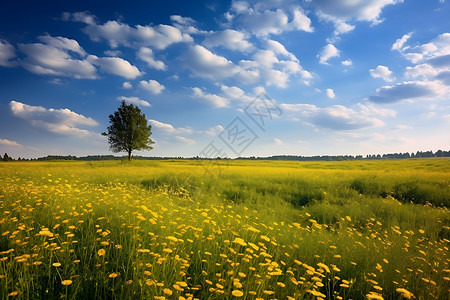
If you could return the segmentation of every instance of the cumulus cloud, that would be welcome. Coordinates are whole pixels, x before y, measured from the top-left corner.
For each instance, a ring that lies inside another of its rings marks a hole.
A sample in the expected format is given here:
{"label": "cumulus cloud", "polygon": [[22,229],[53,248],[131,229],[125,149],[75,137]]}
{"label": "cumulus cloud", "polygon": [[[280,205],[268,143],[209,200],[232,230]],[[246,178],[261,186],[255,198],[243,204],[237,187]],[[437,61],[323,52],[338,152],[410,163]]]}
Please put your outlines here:
{"label": "cumulus cloud", "polygon": [[6,139],[0,139],[0,145],[7,147],[21,147],[23,146],[15,141]]}
{"label": "cumulus cloud", "polygon": [[431,59],[437,59],[438,57],[445,56],[450,54],[450,33],[446,32],[446,33],[441,34],[427,43],[417,45],[413,46],[405,45],[411,36],[411,33],[405,35],[400,39],[396,41],[392,47],[392,49],[400,52],[405,58],[413,63],[425,62]]}
{"label": "cumulus cloud", "polygon": [[131,65],[128,61],[118,57],[98,57],[93,55],[87,56],[87,61],[94,65],[99,66],[102,71],[106,73],[112,74],[123,77],[129,79],[134,79],[144,74],[135,66]]}
{"label": "cumulus cloud", "polygon": [[326,88],[326,94],[328,98],[333,99],[335,98],[335,94],[333,89],[328,88],[327,90]]}
{"label": "cumulus cloud", "polygon": [[344,66],[352,66],[353,64],[351,60],[349,59],[345,60],[344,60],[340,63]]}
{"label": "cumulus cloud", "polygon": [[[381,111],[375,109],[373,106],[366,106],[362,104],[358,104],[355,108],[351,108],[341,105],[337,105],[321,108],[311,104],[291,104],[281,103],[281,108],[290,115],[292,120],[298,121],[310,125],[318,127],[340,131],[341,130],[354,130],[371,127],[383,126],[384,122],[375,116]],[[387,114],[386,110],[383,114]]]}
{"label": "cumulus cloud", "polygon": [[182,136],[175,136],[175,138],[177,141],[188,145],[196,143],[194,142],[196,141]]}
{"label": "cumulus cloud", "polygon": [[96,17],[88,12],[86,11],[84,12],[74,12],[76,13],[63,12],[61,18],[62,20],[67,21],[79,22],[84,23],[88,25],[95,25],[96,23]]}
{"label": "cumulus cloud", "polygon": [[216,47],[221,46],[228,49],[235,51],[240,51],[247,52],[252,51],[255,47],[247,40],[247,36],[242,32],[230,29],[225,29],[227,30],[216,32],[212,32],[208,33],[206,39],[205,37],[204,45],[208,47]]}
{"label": "cumulus cloud", "polygon": [[289,58],[290,60],[298,62],[298,60],[296,56],[292,53],[287,50],[284,45],[277,41],[269,39],[267,42],[267,49],[271,51],[276,54]]}
{"label": "cumulus cloud", "polygon": [[16,61],[12,61],[16,56],[15,50],[14,46],[7,42],[8,41],[2,40],[0,38],[0,66],[7,67],[11,67],[16,65]]}
{"label": "cumulus cloud", "polygon": [[405,76],[409,78],[419,78],[426,79],[436,77],[440,72],[438,69],[429,64],[421,64],[413,67],[408,66],[405,70]]}
{"label": "cumulus cloud", "polygon": [[213,53],[204,47],[199,45],[195,45],[188,48],[184,62],[187,67],[192,71],[195,76],[217,80],[233,76],[242,71],[240,67],[234,64],[229,60],[222,56],[217,55]]}
{"label": "cumulus cloud", "polygon": [[146,25],[147,26],[137,25],[133,27],[118,21],[110,20],[103,24],[88,24],[88,26],[84,28],[84,32],[94,41],[106,40],[112,48],[116,48],[120,45],[128,47],[153,47],[157,49],[162,50],[175,43],[186,42],[192,42],[193,40],[189,34],[183,33],[177,28],[173,26],[160,24],[156,26]]}
{"label": "cumulus cloud", "polygon": [[193,94],[192,96],[197,99],[201,100],[215,107],[220,108],[228,107],[229,105],[229,101],[225,98],[215,94],[205,93],[199,88],[198,87],[194,87],[193,89],[192,87]]}
{"label": "cumulus cloud", "polygon": [[137,53],[138,58],[147,63],[148,66],[155,69],[160,70],[165,70],[168,68],[167,67],[164,62],[159,60],[155,60],[153,51],[149,48],[145,47],[141,47]]}
{"label": "cumulus cloud", "polygon": [[83,57],[84,56],[86,56],[86,52],[79,44],[76,40],[71,39],[59,36],[58,37],[54,37],[47,35],[43,36],[39,36],[38,39],[43,43],[58,49],[64,50],[71,51],[78,54]]}
{"label": "cumulus cloud", "polygon": [[388,86],[384,86],[376,90],[376,95],[368,97],[368,101],[369,100],[376,103],[391,103],[400,101],[405,100],[434,100],[439,99],[443,96],[449,93],[449,87],[439,82],[427,81],[407,81],[394,85]]}
{"label": "cumulus cloud", "polygon": [[311,25],[311,21],[302,10],[298,7],[280,8],[276,5],[270,6],[263,3],[257,3],[250,8],[250,4],[240,1],[234,1],[231,8],[227,13],[226,16],[229,22],[235,26],[244,30],[247,30],[258,36],[276,35],[287,31],[291,31],[295,30],[300,31],[313,32],[314,30]]}
{"label": "cumulus cloud", "polygon": [[165,88],[166,87],[158,82],[159,81],[153,80],[149,80],[147,81],[143,80],[139,82],[140,86],[146,90],[156,95],[160,94]]}
{"label": "cumulus cloud", "polygon": [[55,109],[51,108],[49,109],[39,106],[32,106],[16,101],[11,101],[9,104],[12,114],[29,122],[34,126],[54,133],[79,137],[83,137],[93,135],[93,132],[87,130],[78,128],[78,126],[96,126],[99,124],[93,119],[76,113],[68,109]]}
{"label": "cumulus cloud", "polygon": [[320,20],[333,23],[335,28],[334,32],[335,40],[338,35],[350,32],[355,29],[355,25],[348,24],[353,21],[370,22],[373,26],[383,21],[380,17],[383,8],[388,5],[395,4],[403,2],[403,0],[362,0],[346,1],[324,0],[318,0],[316,1],[307,1],[311,2],[315,9],[316,14]]}
{"label": "cumulus cloud", "polygon": [[322,64],[328,64],[328,60],[334,57],[338,57],[340,54],[339,50],[332,44],[327,44],[322,50],[320,54],[318,56],[320,60],[318,61]]}
{"label": "cumulus cloud", "polygon": [[369,71],[372,77],[375,78],[381,78],[385,81],[387,82],[391,82],[395,80],[395,76],[394,76],[392,71],[387,67],[386,66],[378,65],[376,69],[370,69]]}
{"label": "cumulus cloud", "polygon": [[177,134],[177,135],[184,134],[191,134],[195,132],[192,128],[184,127],[174,127],[173,125],[155,120],[149,120],[150,123],[155,131],[164,133]]}
{"label": "cumulus cloud", "polygon": [[406,50],[404,47],[405,44],[412,35],[412,32],[404,35],[400,38],[395,41],[391,48],[391,50],[403,51]]}
{"label": "cumulus cloud", "polygon": [[195,28],[196,23],[197,22],[193,19],[189,17],[183,17],[179,15],[171,15],[170,18],[174,26],[182,31],[182,32],[190,34],[196,34],[205,33]]}
{"label": "cumulus cloud", "polygon": [[151,105],[148,101],[140,99],[141,98],[135,97],[131,97],[121,96],[116,99],[120,101],[125,101],[129,103],[131,103],[137,105],[143,106],[150,107]]}
{"label": "cumulus cloud", "polygon": [[96,69],[89,61],[72,58],[68,53],[60,49],[50,46],[38,43],[33,44],[19,44],[19,48],[26,56],[21,65],[30,72],[43,75],[50,75],[72,77],[79,79],[81,78],[90,79],[94,79],[98,77],[97,74]]}
{"label": "cumulus cloud", "polygon": [[403,0],[362,0],[346,1],[324,0],[318,0],[313,2],[319,13],[340,20],[349,20],[366,21],[375,24],[382,22],[381,16],[382,10],[385,6],[403,2]]}
{"label": "cumulus cloud", "polygon": [[133,85],[129,82],[123,82],[122,87],[122,88],[127,89],[132,89],[133,87]]}

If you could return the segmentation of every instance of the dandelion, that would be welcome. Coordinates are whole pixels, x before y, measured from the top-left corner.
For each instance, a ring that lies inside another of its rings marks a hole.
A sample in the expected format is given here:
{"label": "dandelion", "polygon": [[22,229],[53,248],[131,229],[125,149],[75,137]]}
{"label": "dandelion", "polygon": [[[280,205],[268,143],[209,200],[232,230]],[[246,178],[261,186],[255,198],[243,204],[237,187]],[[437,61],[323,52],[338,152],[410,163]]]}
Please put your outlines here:
{"label": "dandelion", "polygon": [[236,243],[242,246],[247,246],[247,243],[241,238],[235,238],[233,242],[234,243]]}
{"label": "dandelion", "polygon": [[233,296],[237,297],[241,297],[245,294],[241,291],[239,290],[233,290],[232,293]]}
{"label": "dandelion", "polygon": [[267,295],[272,295],[276,293],[273,291],[268,290],[264,290],[263,293]]}
{"label": "dandelion", "polygon": [[178,281],[175,283],[182,287],[186,287],[189,285],[185,282],[181,281]]}
{"label": "dandelion", "polygon": [[62,285],[67,286],[72,284],[72,280],[63,280],[61,283]]}
{"label": "dandelion", "polygon": [[167,288],[166,288],[163,290],[164,294],[165,294],[169,296],[171,296],[173,293],[173,291]]}
{"label": "dandelion", "polygon": [[14,291],[10,293],[7,295],[11,297],[18,295],[20,293],[18,291]]}
{"label": "dandelion", "polygon": [[115,273],[111,273],[108,277],[113,279],[117,277],[118,275],[119,277],[119,274],[114,272]]}
{"label": "dandelion", "polygon": [[97,253],[99,256],[102,256],[106,254],[106,253],[105,249],[99,249]]}
{"label": "dandelion", "polygon": [[396,290],[399,294],[400,292],[402,296],[407,299],[412,299],[410,298],[414,295],[412,293],[407,290],[403,288],[397,288]]}
{"label": "dandelion", "polygon": [[384,298],[379,294],[374,292],[370,292],[370,293],[366,295],[367,299],[370,300],[384,300]]}
{"label": "dandelion", "polygon": [[56,267],[60,267],[61,265],[61,263],[57,262],[55,263],[53,263],[52,266]]}

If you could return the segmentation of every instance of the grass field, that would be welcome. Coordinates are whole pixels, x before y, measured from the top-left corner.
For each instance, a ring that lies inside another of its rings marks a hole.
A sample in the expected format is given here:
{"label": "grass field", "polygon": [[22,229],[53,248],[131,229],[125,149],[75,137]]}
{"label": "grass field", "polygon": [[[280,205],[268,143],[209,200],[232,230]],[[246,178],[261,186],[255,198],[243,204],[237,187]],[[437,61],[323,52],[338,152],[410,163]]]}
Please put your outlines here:
{"label": "grass field", "polygon": [[450,159],[417,160],[313,162],[239,161],[134,161],[130,163],[114,161],[98,162],[22,162],[0,163],[0,299],[30,299],[84,298],[111,299],[403,299],[450,299],[450,242]]}

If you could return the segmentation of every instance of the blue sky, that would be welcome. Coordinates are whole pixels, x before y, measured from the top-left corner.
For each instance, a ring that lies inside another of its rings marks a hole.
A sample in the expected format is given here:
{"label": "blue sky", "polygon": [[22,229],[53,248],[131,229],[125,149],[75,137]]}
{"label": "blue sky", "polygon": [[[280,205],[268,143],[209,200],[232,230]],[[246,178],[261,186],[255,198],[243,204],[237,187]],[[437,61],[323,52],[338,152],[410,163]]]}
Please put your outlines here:
{"label": "blue sky", "polygon": [[223,156],[310,155],[368,154],[450,149],[450,4],[442,0],[336,0],[204,1],[92,1],[7,1],[0,1],[0,152],[15,157],[36,157],[48,155],[77,155],[110,154],[106,139],[100,135],[108,125],[108,115],[114,112],[122,100],[139,106],[151,124],[156,147],[151,151],[134,153],[149,156],[209,156],[219,153]]}

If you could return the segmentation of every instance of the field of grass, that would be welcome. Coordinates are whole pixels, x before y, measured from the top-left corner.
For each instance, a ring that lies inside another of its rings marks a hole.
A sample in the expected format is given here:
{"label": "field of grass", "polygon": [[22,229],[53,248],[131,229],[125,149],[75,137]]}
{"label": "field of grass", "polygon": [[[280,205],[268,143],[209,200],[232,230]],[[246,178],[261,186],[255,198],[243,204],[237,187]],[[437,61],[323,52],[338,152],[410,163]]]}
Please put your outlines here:
{"label": "field of grass", "polygon": [[239,161],[134,161],[130,163],[114,161],[98,162],[22,162],[0,163],[0,299],[83,299],[403,299],[450,299],[450,213],[450,159],[426,159],[421,160],[313,162]]}

